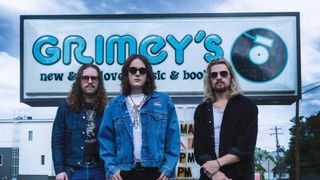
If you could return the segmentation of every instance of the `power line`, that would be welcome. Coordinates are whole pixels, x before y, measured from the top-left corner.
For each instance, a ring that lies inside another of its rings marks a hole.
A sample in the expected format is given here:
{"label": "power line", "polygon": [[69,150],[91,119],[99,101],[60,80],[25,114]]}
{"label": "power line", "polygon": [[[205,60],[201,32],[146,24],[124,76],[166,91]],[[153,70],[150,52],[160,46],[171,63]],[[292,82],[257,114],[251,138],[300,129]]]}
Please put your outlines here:
{"label": "power line", "polygon": [[301,93],[303,94],[307,93],[316,89],[320,87],[320,85],[317,85],[317,86],[303,92]]}
{"label": "power line", "polygon": [[[320,81],[315,82],[304,86],[303,85],[302,89],[306,89],[308,87],[313,86],[320,83]],[[301,93],[304,94],[314,90],[320,87],[320,85],[318,85],[316,86],[304,91],[304,92]]]}
{"label": "power line", "polygon": [[301,88],[305,88],[316,84],[320,83],[320,81],[318,81],[304,86]]}

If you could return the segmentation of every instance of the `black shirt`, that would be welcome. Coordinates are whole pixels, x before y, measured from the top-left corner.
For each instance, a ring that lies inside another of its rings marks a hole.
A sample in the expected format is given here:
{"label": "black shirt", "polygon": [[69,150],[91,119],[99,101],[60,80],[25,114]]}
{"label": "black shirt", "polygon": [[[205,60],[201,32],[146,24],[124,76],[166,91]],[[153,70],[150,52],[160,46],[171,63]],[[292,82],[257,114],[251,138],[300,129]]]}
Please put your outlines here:
{"label": "black shirt", "polygon": [[98,132],[96,126],[96,120],[97,112],[94,105],[86,103],[84,106],[85,107],[87,116],[86,117],[87,122],[86,126],[86,130],[85,134],[86,134],[85,140],[84,157],[84,161],[87,162],[94,162],[98,161],[99,157],[98,151],[97,132]]}

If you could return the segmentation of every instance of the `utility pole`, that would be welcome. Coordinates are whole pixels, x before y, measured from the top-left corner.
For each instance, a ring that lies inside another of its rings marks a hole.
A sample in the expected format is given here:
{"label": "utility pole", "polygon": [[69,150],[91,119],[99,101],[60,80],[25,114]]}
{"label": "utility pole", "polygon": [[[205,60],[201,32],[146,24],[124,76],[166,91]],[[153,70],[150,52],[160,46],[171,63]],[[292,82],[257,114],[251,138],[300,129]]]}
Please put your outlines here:
{"label": "utility pole", "polygon": [[276,135],[276,145],[277,161],[277,171],[279,176],[279,180],[281,180],[281,170],[279,162],[280,162],[280,158],[279,151],[280,147],[278,138],[278,134],[282,134],[284,133],[280,133],[277,131],[282,129],[283,128],[278,128],[276,125],[275,128],[271,128],[271,130],[275,130],[275,133],[271,133],[270,135]]}

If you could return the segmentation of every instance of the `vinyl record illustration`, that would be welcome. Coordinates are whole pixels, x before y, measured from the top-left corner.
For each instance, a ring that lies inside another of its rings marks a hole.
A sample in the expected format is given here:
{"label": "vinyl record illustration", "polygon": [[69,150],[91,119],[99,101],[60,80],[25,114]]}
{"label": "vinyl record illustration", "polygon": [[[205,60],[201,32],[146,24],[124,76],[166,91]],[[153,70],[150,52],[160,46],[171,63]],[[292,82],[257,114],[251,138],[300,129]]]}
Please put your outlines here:
{"label": "vinyl record illustration", "polygon": [[270,30],[262,28],[255,28],[247,31],[241,34],[236,40],[233,45],[231,53],[231,60],[234,66],[236,71],[243,77],[248,80],[258,82],[263,82],[272,80],[282,73],[287,63],[287,48],[280,36]]}

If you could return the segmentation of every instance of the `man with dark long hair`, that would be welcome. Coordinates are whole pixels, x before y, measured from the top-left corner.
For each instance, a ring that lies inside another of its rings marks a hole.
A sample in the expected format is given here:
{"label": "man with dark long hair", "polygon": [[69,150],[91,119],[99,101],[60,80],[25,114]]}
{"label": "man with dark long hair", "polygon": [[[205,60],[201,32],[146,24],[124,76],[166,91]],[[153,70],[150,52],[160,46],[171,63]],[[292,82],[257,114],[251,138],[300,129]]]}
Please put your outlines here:
{"label": "man with dark long hair", "polygon": [[105,162],[105,168],[109,179],[116,180],[147,180],[152,179],[165,180],[175,175],[175,168],[179,157],[180,149],[180,134],[177,116],[172,99],[166,94],[155,91],[155,82],[152,68],[150,63],[147,58],[141,55],[131,55],[125,62],[122,68],[121,86],[123,94],[111,100],[105,110],[99,134],[100,150],[100,156]]}
{"label": "man with dark long hair", "polygon": [[104,109],[107,103],[107,99],[101,72],[98,66],[91,64],[87,65],[82,65],[79,69],[74,83],[73,83],[71,91],[66,101],[64,101],[59,105],[52,129],[52,152],[54,165],[56,176],[56,180],[88,179],[103,180],[106,178],[103,166],[103,162],[99,157],[99,144],[97,140],[97,137]]}
{"label": "man with dark long hair", "polygon": [[195,125],[194,138],[194,150],[196,161],[201,167],[201,175],[200,179],[225,180],[252,180],[254,177],[254,168],[253,159],[257,136],[257,122],[258,110],[256,105],[240,93],[236,76],[229,62],[222,58],[212,61],[208,64],[204,81],[205,89],[205,96],[204,100],[196,109],[194,116]]}

